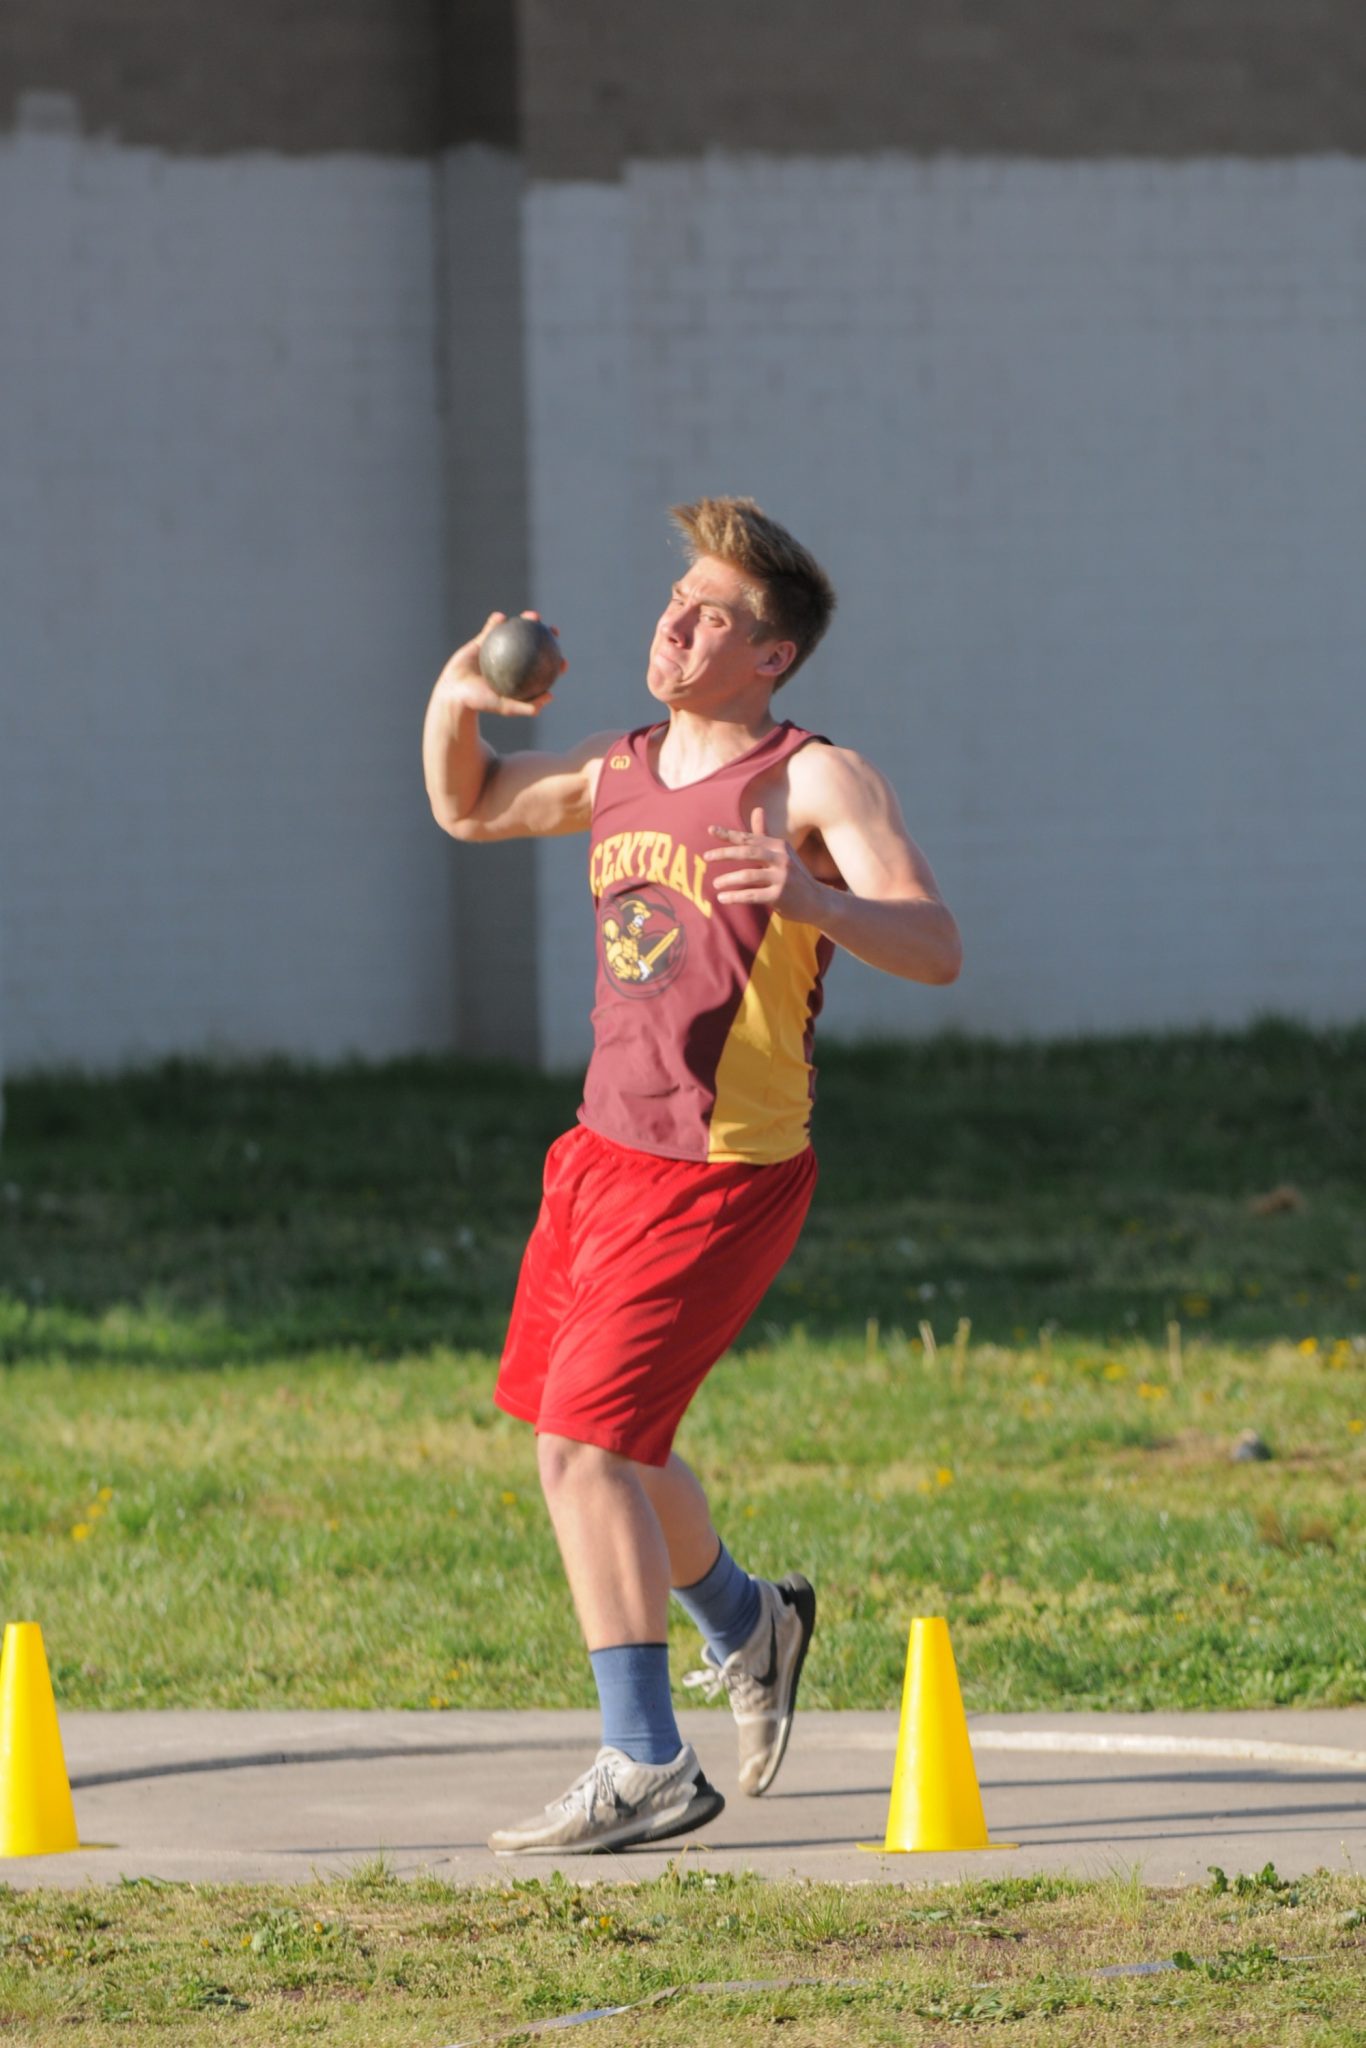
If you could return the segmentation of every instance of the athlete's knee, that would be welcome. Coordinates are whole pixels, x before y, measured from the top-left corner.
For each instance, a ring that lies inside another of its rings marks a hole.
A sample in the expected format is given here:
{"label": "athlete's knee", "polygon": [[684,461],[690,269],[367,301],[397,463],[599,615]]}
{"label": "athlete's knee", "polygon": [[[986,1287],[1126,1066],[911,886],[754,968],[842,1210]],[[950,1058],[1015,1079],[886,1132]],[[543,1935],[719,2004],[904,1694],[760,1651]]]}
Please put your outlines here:
{"label": "athlete's knee", "polygon": [[537,1436],[538,1467],[543,1491],[548,1499],[574,1491],[615,1481],[631,1462],[619,1454],[600,1447],[547,1433]]}

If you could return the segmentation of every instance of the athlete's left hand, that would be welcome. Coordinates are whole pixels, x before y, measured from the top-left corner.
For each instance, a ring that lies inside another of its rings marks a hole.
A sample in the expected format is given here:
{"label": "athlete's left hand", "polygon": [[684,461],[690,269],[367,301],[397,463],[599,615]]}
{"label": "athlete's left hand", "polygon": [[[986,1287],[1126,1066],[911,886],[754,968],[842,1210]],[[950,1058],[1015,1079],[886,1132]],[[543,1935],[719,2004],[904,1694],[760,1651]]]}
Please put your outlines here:
{"label": "athlete's left hand", "polygon": [[713,887],[717,900],[723,903],[755,903],[768,905],[790,920],[815,924],[821,921],[824,888],[804,865],[794,847],[784,839],[768,835],[762,806],[753,808],[749,832],[721,826],[710,827],[713,837],[729,842],[702,855],[706,862],[744,861],[749,864],[733,872],[722,872],[714,878]]}

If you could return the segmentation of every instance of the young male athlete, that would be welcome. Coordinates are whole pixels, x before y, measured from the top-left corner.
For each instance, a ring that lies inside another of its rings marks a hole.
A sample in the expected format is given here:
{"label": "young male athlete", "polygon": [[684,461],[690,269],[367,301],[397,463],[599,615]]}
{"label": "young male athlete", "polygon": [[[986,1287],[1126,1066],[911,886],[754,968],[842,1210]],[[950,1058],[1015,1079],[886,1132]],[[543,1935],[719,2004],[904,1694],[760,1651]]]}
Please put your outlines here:
{"label": "young male athlete", "polygon": [[709,1821],[724,1804],[679,1733],[671,1701],[666,1642],[670,1589],[704,1635],[702,1683],[727,1693],[739,1728],[739,1785],[752,1796],[768,1790],[782,1761],[815,1615],[815,1592],[801,1575],[757,1580],[735,1563],[713,1526],[701,1485],[671,1444],[692,1395],[753,1312],[798,1238],[817,1175],[809,1138],[812,1037],[824,973],[836,945],[900,978],[948,984],[960,970],[959,932],[881,774],[869,762],[773,715],[770,700],[819,643],[836,605],[832,584],[811,554],[749,499],[713,498],[673,510],[689,557],[655,630],[645,680],[664,717],[624,734],[598,733],[561,754],[494,752],[480,736],[479,714],[534,718],[548,705],[499,698],[478,672],[479,635],[451,657],[430,698],[423,738],[426,785],[436,820],[460,841],[589,832],[589,879],[598,925],[594,1045],[577,1126],[549,1149],[541,1210],[524,1258],[494,1400],[536,1428],[541,1481],[598,1686],[604,1728],[596,1762],[549,1808],[489,1838],[498,1853],[599,1851],[681,1835]]}

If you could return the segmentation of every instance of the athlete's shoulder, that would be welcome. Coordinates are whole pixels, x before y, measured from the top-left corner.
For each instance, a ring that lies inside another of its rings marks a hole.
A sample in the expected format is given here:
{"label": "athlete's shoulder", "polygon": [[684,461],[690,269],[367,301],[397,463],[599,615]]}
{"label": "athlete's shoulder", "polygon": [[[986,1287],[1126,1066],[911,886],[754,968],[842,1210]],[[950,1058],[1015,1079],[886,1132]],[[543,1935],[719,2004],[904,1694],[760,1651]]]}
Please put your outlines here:
{"label": "athlete's shoulder", "polygon": [[874,790],[886,787],[885,777],[867,759],[852,749],[835,744],[819,734],[810,734],[810,743],[802,746],[791,754],[786,764],[790,790],[805,803],[842,807],[854,804]]}

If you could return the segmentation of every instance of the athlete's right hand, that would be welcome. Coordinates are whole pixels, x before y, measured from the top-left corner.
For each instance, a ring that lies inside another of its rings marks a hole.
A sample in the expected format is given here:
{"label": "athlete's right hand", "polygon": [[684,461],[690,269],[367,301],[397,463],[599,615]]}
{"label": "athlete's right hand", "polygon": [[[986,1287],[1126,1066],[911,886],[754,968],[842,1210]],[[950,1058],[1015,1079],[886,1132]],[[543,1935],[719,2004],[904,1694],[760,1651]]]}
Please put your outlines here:
{"label": "athlete's right hand", "polygon": [[[493,689],[479,669],[479,651],[487,634],[509,615],[495,610],[489,616],[480,632],[451,655],[438,681],[438,690],[448,701],[477,712],[516,717],[537,717],[553,702],[553,689],[534,699],[522,700],[503,696]],[[539,619],[539,612],[527,611],[522,616]]]}

